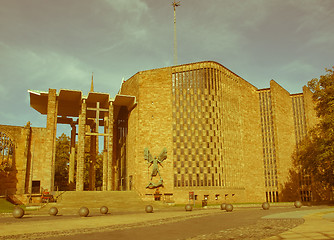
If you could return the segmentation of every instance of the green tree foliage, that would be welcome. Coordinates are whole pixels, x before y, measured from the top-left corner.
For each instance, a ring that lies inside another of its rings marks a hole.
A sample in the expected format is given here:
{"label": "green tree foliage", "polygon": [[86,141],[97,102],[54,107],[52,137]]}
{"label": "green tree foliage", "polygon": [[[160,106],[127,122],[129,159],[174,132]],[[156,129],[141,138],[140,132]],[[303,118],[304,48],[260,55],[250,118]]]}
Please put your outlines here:
{"label": "green tree foliage", "polygon": [[[99,153],[96,155],[95,174],[95,187],[98,188],[102,187],[103,171],[103,153]],[[91,155],[88,153],[86,153],[85,156],[85,162],[84,179],[84,183],[85,189],[88,189],[89,183],[89,172],[91,159]]]}
{"label": "green tree foliage", "polygon": [[68,170],[69,166],[68,165],[70,157],[70,138],[63,133],[61,136],[56,139],[56,146],[55,167],[55,186],[59,188],[60,190],[64,190],[67,187],[68,183]]}
{"label": "green tree foliage", "polygon": [[98,153],[96,161],[96,187],[102,187],[103,181],[103,153]]}
{"label": "green tree foliage", "polygon": [[[56,146],[55,169],[55,187],[58,187],[59,190],[66,190],[73,189],[74,186],[69,186],[68,181],[69,168],[70,152],[70,138],[63,133],[61,136],[56,139]],[[98,153],[96,157],[95,174],[96,174],[95,183],[95,187],[99,188],[102,186],[103,164],[103,153]],[[89,184],[89,172],[91,157],[89,153],[85,153],[84,182],[85,188],[87,191]],[[87,146],[86,149],[89,149],[89,141],[86,142]]]}
{"label": "green tree foliage", "polygon": [[334,185],[334,66],[333,69],[326,69],[327,74],[322,76],[318,79],[314,79],[308,82],[308,86],[313,94],[313,99],[315,104],[315,108],[319,122],[308,134],[306,138],[300,143],[296,151],[295,158],[297,164],[306,172],[310,173],[316,182],[321,183],[326,188],[332,188]]}

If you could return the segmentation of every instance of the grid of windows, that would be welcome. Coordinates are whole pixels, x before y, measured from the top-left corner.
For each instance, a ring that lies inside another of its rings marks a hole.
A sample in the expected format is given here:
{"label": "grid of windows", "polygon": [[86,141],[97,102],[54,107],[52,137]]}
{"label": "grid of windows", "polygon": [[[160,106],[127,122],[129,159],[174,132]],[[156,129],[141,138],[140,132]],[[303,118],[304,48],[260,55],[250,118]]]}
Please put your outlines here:
{"label": "grid of windows", "polygon": [[[307,133],[307,129],[305,115],[304,102],[304,98],[302,94],[295,94],[297,95],[292,95],[292,103],[294,116],[294,120],[295,132],[296,139],[297,155],[298,153],[298,148],[300,143],[306,135]],[[304,201],[311,201],[312,199],[311,183],[311,179],[310,175],[306,172],[301,172],[299,176],[300,186],[300,190],[301,200]]]}
{"label": "grid of windows", "polygon": [[275,138],[273,120],[272,106],[271,97],[271,93],[269,89],[264,89],[259,92],[259,98],[261,119],[262,133],[263,158],[264,164],[264,172],[266,192],[266,200],[269,202],[278,202],[278,193],[277,195],[278,188],[277,165],[276,159]]}
{"label": "grid of windows", "polygon": [[239,180],[243,178],[243,163],[245,159],[243,148],[240,147],[244,142],[242,129],[245,125],[243,116],[245,104],[242,97],[245,92],[245,87],[254,90],[254,87],[229,70],[222,66],[213,62],[205,62],[201,63],[178,66],[172,68],[173,133],[173,141],[174,187],[219,187],[244,188],[244,182]]}
{"label": "grid of windows", "polygon": [[306,135],[306,126],[304,104],[304,99],[303,95],[293,95],[292,98],[292,102],[294,117],[295,132],[297,148],[300,142]]}
{"label": "grid of windows", "polygon": [[224,171],[222,155],[222,137],[220,129],[221,121],[221,111],[218,91],[220,90],[220,71],[214,68],[198,66],[198,68],[184,69],[180,71],[175,71],[172,76],[173,92],[173,118],[174,122],[173,127],[174,163],[174,187],[219,187],[224,186]]}

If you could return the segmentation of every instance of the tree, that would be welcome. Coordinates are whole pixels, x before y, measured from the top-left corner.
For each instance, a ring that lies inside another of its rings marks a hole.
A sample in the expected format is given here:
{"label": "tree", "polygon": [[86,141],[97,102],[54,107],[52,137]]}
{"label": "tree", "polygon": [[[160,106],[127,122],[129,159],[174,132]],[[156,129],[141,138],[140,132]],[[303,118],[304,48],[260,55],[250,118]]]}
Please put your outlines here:
{"label": "tree", "polygon": [[[95,172],[95,184],[94,188],[97,188],[102,187],[103,175],[103,153],[97,153],[96,157]],[[84,181],[85,189],[88,189],[89,183],[89,172],[91,159],[91,155],[89,153],[85,153],[85,160],[84,177]]]}
{"label": "tree", "polygon": [[68,185],[68,165],[70,157],[70,138],[63,133],[62,134],[62,135],[56,139],[56,146],[55,167],[55,186],[59,186],[59,189],[64,190]]}
{"label": "tree", "polygon": [[315,108],[319,122],[314,128],[310,130],[308,134],[303,141],[299,144],[294,156],[297,165],[299,165],[303,171],[310,173],[315,182],[319,182],[324,189],[332,189],[334,186],[334,66],[333,69],[326,69],[327,74],[322,76],[318,79],[313,79],[308,82],[308,86],[313,94],[313,99],[315,104]]}

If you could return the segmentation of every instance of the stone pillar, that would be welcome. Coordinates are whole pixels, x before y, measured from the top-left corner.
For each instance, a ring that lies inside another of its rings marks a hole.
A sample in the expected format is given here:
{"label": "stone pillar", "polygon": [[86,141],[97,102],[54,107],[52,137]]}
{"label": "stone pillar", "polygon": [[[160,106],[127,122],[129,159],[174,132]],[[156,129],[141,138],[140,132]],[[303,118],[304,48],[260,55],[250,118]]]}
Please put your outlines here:
{"label": "stone pillar", "polygon": [[[103,160],[103,180],[102,178],[103,184],[102,189],[103,191],[107,191],[108,181],[108,144],[109,136],[105,135],[104,137],[104,141]],[[104,113],[104,134],[108,134],[109,130],[109,111]]]}
{"label": "stone pillar", "polygon": [[[90,137],[90,159],[89,178],[89,190],[94,192],[95,188],[96,173],[95,168],[96,163],[97,147],[97,142],[96,142],[98,137],[93,135],[91,136]],[[92,132],[96,132],[96,130],[97,126],[94,128],[92,128]]]}
{"label": "stone pillar", "polygon": [[101,190],[106,191],[108,190],[107,185],[108,187],[108,151],[105,149],[103,153],[103,189]]}
{"label": "stone pillar", "polygon": [[[31,132],[30,123],[27,123],[22,133],[23,140],[22,142],[24,145],[24,151],[22,159],[22,164],[17,164],[17,171],[16,178],[18,179],[17,186],[17,194],[23,194],[28,192],[29,191],[29,187],[31,184],[31,177],[30,179],[31,173],[30,152]],[[18,158],[17,160],[15,161],[20,162]]]}
{"label": "stone pillar", "polygon": [[69,172],[69,182],[67,183],[71,184],[74,183],[74,179],[75,165],[75,148],[76,132],[76,128],[75,124],[71,124],[72,129],[71,134],[71,144],[70,155]]}
{"label": "stone pillar", "polygon": [[77,160],[77,164],[76,185],[76,191],[83,191],[84,189],[84,168],[85,148],[85,138],[86,118],[86,104],[85,100],[83,100],[81,108],[81,112],[79,116],[78,133],[78,139]]}
{"label": "stone pillar", "polygon": [[107,173],[108,178],[107,183],[107,189],[108,191],[112,191],[113,189],[113,137],[114,129],[113,122],[114,124],[113,113],[114,109],[111,101],[109,104],[108,129],[108,139],[107,158],[107,162],[108,168],[107,166],[108,175]]}
{"label": "stone pillar", "polygon": [[56,141],[57,119],[57,110],[58,106],[56,89],[49,89],[48,99],[47,114],[47,128],[49,131],[49,135],[50,151],[50,155],[45,157],[47,158],[45,160],[51,165],[49,165],[51,173],[51,178],[49,183],[50,184],[41,182],[41,187],[46,188],[50,191],[54,191],[54,185],[55,167],[55,163]]}

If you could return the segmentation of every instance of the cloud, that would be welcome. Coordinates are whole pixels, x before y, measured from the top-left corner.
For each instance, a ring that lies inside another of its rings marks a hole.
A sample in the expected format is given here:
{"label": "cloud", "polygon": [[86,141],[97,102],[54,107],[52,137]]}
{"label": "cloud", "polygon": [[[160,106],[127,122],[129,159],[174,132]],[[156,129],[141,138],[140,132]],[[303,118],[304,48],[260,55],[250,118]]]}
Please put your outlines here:
{"label": "cloud", "polygon": [[120,0],[104,0],[113,10],[117,12],[117,17],[113,19],[121,25],[120,29],[128,40],[131,40],[130,36],[136,40],[141,39],[147,34],[147,25],[143,24],[143,18],[148,16],[149,7],[144,1],[138,0],[126,0],[128,1]]}
{"label": "cloud", "polygon": [[46,50],[14,47],[10,47],[0,47],[0,51],[8,57],[5,59],[0,57],[0,63],[4,68],[0,77],[1,86],[6,89],[6,92],[10,92],[18,88],[23,88],[30,89],[28,88],[42,89],[40,90],[51,88],[77,88],[82,86],[81,81],[86,78],[89,78],[89,67],[79,59],[72,56],[52,51],[53,50]]}
{"label": "cloud", "polygon": [[298,13],[295,17],[295,20],[298,25],[296,32],[301,36],[303,36],[304,47],[307,48],[316,47],[320,47],[324,44],[333,43],[334,41],[334,34],[332,30],[333,15],[334,1],[319,1],[305,0],[302,5],[300,2],[291,1],[290,4],[296,9]]}
{"label": "cloud", "polygon": [[3,124],[5,122],[15,122],[17,119],[16,120],[17,116],[14,112],[1,111],[0,114],[1,123],[0,124]]}
{"label": "cloud", "polygon": [[302,60],[298,59],[291,61],[281,67],[281,71],[287,73],[299,73],[301,72],[310,74],[317,70],[314,66]]}
{"label": "cloud", "polygon": [[220,58],[226,59],[237,56],[241,58],[245,53],[249,51],[250,38],[252,39],[257,38],[260,34],[262,25],[267,22],[271,12],[272,2],[263,0],[257,1],[215,1],[211,0],[207,1],[189,1],[183,1],[181,7],[177,11],[177,33],[180,59],[186,55],[185,62],[192,60],[190,59],[203,60],[214,59],[218,60]]}
{"label": "cloud", "polygon": [[148,8],[149,10],[147,3],[143,2],[145,1],[137,0],[126,0],[128,1],[120,0],[105,0],[105,2],[109,4],[111,7],[117,11],[122,14],[129,13],[133,13],[136,18],[140,17],[143,13],[147,12]]}
{"label": "cloud", "polygon": [[[274,80],[278,81],[283,87],[291,93],[301,92],[302,86],[307,84],[312,78],[316,77],[320,69],[313,64],[303,59],[296,59],[283,64],[277,66],[277,70],[274,74]],[[276,77],[279,76],[279,79]]]}
{"label": "cloud", "polygon": [[[85,92],[89,90],[91,74],[93,71],[96,90],[113,94],[117,92],[123,75],[126,80],[138,71],[173,65],[173,15],[172,0],[102,0],[98,1],[84,0],[59,0],[55,1],[37,0],[28,1],[14,0],[2,0],[0,11],[0,64],[1,68],[0,83],[0,108],[4,111],[13,111],[20,112],[28,104],[21,96],[27,97],[27,89],[47,90],[49,88],[65,88],[81,90]],[[179,64],[205,60],[214,60],[224,65],[258,87],[267,86],[271,78],[289,85],[300,86],[301,79],[309,80],[325,67],[330,67],[333,57],[334,33],[332,29],[334,2],[326,0],[319,1],[309,0],[255,0],[251,1],[215,0],[181,0],[181,6],[177,8],[177,38]]]}
{"label": "cloud", "polygon": [[315,32],[315,34],[308,40],[306,45],[304,45],[308,47],[323,46],[324,48],[325,44],[327,48],[328,46],[327,44],[331,43],[332,46],[334,46],[334,32],[328,31],[318,31],[320,32]]}
{"label": "cloud", "polygon": [[0,84],[0,97],[1,95],[0,100],[1,100],[6,98],[9,93],[7,92],[5,86],[2,84]]}
{"label": "cloud", "polygon": [[292,7],[297,10],[297,13],[296,18],[299,24],[299,27],[297,28],[297,32],[304,31],[308,31],[309,29],[313,29],[320,26],[329,20],[326,16],[324,19],[324,15],[329,17],[333,14],[333,10],[334,5],[332,1],[321,1],[321,4],[319,4],[319,1],[308,0],[304,0],[302,5],[299,1],[291,1],[289,2]]}

